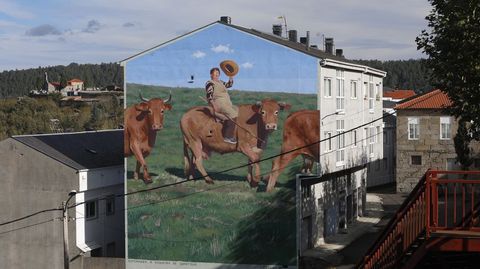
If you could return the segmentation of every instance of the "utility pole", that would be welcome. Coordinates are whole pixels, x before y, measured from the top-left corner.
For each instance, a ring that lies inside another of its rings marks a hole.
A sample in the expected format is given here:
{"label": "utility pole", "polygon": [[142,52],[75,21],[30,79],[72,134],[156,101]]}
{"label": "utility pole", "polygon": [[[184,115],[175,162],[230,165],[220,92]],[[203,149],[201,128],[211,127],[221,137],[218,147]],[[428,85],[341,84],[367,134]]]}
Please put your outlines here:
{"label": "utility pole", "polygon": [[69,250],[68,231],[68,213],[67,202],[65,201],[62,202],[63,214],[63,236],[64,256],[64,267],[65,269],[69,269]]}
{"label": "utility pole", "polygon": [[72,197],[73,198],[76,194],[77,193],[74,189],[67,195],[69,196],[67,200],[62,202],[63,218],[63,237],[64,257],[64,269],[69,269],[70,260],[69,255],[69,250],[68,229],[68,203]]}

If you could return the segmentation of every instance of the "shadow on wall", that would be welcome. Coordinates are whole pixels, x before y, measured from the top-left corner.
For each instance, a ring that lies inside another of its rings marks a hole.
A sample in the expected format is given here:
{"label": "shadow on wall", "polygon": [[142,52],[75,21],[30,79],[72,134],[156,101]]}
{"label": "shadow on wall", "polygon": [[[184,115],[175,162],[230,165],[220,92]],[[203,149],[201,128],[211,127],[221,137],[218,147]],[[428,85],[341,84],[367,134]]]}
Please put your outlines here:
{"label": "shadow on wall", "polygon": [[231,250],[229,257],[233,263],[242,264],[265,264],[288,265],[296,265],[296,210],[295,187],[295,174],[300,170],[300,166],[291,168],[288,174],[289,181],[285,183],[284,187],[276,188],[276,192],[269,201],[269,204],[246,217],[237,224],[238,233],[229,247]]}

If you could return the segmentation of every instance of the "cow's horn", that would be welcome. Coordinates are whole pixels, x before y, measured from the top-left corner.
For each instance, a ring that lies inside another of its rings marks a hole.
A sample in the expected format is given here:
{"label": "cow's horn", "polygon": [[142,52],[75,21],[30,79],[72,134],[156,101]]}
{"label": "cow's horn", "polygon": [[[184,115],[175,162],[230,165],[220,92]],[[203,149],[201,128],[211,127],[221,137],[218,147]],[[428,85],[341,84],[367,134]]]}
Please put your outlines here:
{"label": "cow's horn", "polygon": [[260,107],[262,104],[262,102],[261,101],[257,101],[256,104],[256,106]]}
{"label": "cow's horn", "polygon": [[286,102],[278,102],[278,105],[282,107],[286,106]]}
{"label": "cow's horn", "polygon": [[169,96],[165,101],[164,99],[164,103],[167,103],[171,101],[171,91],[169,94]]}
{"label": "cow's horn", "polygon": [[147,102],[150,100],[145,98],[144,98],[140,92],[139,91],[139,96],[142,101]]}

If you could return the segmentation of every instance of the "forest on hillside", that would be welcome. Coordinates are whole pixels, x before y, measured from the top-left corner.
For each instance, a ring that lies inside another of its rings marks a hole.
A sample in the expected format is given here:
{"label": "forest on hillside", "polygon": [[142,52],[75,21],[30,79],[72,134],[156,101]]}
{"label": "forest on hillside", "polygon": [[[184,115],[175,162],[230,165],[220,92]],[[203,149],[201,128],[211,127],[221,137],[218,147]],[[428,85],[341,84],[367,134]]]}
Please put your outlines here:
{"label": "forest on hillside", "polygon": [[45,81],[45,73],[46,71],[50,82],[58,82],[64,86],[68,80],[76,78],[84,81],[85,87],[104,87],[110,85],[115,85],[123,87],[123,72],[121,66],[117,63],[83,64],[72,63],[67,66],[62,65],[47,67],[43,67],[21,70],[13,70],[0,72],[0,98],[16,97],[28,95],[31,90],[36,90],[41,89]]}
{"label": "forest on hillside", "polygon": [[430,72],[427,68],[423,59],[417,59],[415,60],[411,59],[409,60],[391,60],[387,61],[371,60],[354,60],[354,62],[374,68],[382,70],[387,72],[387,75],[384,79],[383,83],[384,87],[395,89],[411,89],[418,93],[425,92],[432,89],[429,79],[429,74]]}
{"label": "forest on hillside", "polygon": [[[4,71],[0,73],[0,98],[17,97],[27,95],[31,90],[41,88],[44,82],[44,73],[48,72],[49,82],[53,81],[63,83],[71,79],[76,78],[83,80],[86,87],[103,87],[109,85],[123,86],[123,72],[121,66],[116,63],[88,64],[80,64],[72,63],[67,66],[63,66],[41,67],[33,69]],[[388,61],[370,60],[353,60],[357,63],[379,69],[387,72],[387,76],[384,80],[384,87],[389,88],[412,89],[418,92],[428,91],[432,88],[428,80],[429,71],[424,64],[424,60],[419,59],[415,60],[392,60]]]}

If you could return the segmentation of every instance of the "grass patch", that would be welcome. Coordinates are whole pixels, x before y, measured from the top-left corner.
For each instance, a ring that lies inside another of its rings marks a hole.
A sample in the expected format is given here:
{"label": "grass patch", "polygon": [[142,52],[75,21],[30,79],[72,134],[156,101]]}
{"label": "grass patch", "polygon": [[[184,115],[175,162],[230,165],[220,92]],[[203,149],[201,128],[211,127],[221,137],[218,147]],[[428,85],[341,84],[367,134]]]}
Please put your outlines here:
{"label": "grass patch", "polygon": [[[246,181],[247,167],[214,175],[215,185],[208,185],[202,180],[188,182],[178,185],[149,192],[139,193],[128,197],[128,216],[129,258],[153,260],[174,260],[198,262],[296,265],[295,196],[293,172],[285,173],[279,178],[276,191],[269,193],[262,192],[265,188],[265,184],[261,183],[258,189],[250,188]],[[183,113],[193,106],[206,105],[198,96],[206,96],[203,89],[172,88],[173,110],[165,113],[165,128],[158,133],[156,144],[151,155],[146,159],[155,182],[147,186],[140,180],[132,180],[135,159],[131,156],[127,161],[127,187],[129,192],[140,190],[183,180],[183,145],[179,122]],[[232,91],[230,94],[233,104],[252,104],[259,100],[270,97],[278,101],[286,101],[292,105],[292,111],[316,108],[316,96],[282,93],[267,93]],[[241,152],[222,155],[214,154],[203,163],[209,174],[247,163],[247,159]],[[128,84],[127,105],[139,102],[138,92],[147,98],[167,96],[170,89],[164,87]],[[281,112],[279,119],[279,130],[271,134],[267,148],[264,152],[263,158],[280,153],[283,122],[290,112]],[[267,173],[271,170],[272,159],[261,163],[262,173]],[[293,164],[297,164],[302,160],[298,160]]]}

